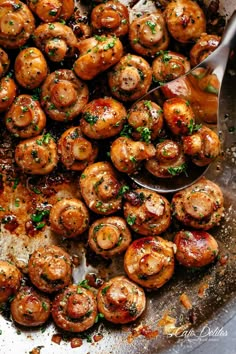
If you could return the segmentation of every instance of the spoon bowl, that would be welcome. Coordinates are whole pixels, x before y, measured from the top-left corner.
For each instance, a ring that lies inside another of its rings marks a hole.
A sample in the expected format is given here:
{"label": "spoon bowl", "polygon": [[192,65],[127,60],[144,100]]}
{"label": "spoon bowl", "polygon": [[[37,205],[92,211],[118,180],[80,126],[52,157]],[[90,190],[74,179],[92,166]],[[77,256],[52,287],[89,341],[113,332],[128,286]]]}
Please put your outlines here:
{"label": "spoon bowl", "polygon": [[[196,123],[205,125],[217,132],[219,128],[219,99],[220,91],[230,51],[236,46],[236,12],[235,10],[228,22],[222,37],[221,42],[214,52],[209,55],[206,59],[186,74],[172,81],[157,87],[148,92],[145,96],[138,100],[148,99],[162,106],[164,101],[169,98],[178,97],[188,100],[195,114]],[[153,190],[160,193],[174,193],[192,184],[202,176],[208,169],[209,165],[201,167],[197,166],[192,163],[188,163],[188,173],[179,175],[172,178],[159,178],[154,176],[143,168],[137,173],[130,176],[132,180],[140,186]]]}

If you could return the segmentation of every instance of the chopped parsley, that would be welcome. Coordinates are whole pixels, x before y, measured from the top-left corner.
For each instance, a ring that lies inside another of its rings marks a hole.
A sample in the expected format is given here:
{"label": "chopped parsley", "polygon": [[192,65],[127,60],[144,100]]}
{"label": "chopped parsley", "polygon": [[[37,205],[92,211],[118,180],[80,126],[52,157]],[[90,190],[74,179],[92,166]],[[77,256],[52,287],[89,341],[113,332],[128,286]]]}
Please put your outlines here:
{"label": "chopped parsley", "polygon": [[78,283],[78,287],[79,286],[86,289],[90,289],[91,288],[88,284],[88,280],[84,279],[86,280],[82,280],[82,281]]}
{"label": "chopped parsley", "polygon": [[98,313],[95,319],[95,323],[98,323],[100,319],[103,319],[104,317],[105,316],[101,313]]}
{"label": "chopped parsley", "polygon": [[193,119],[191,119],[189,124],[188,126],[189,134],[191,135],[195,132],[197,132],[200,128],[201,130],[202,124],[195,124]]}
{"label": "chopped parsley", "polygon": [[94,125],[97,121],[99,117],[88,112],[85,112],[83,115],[83,117],[87,123],[91,124],[89,125]]}
{"label": "chopped parsley", "polygon": [[138,127],[137,129],[137,133],[138,131],[141,135],[141,141],[145,142],[146,143],[150,143],[151,141],[151,130],[147,127]]}
{"label": "chopped parsley", "polygon": [[130,226],[134,225],[134,224],[136,220],[136,216],[128,215],[126,219],[126,220],[129,226],[130,224]]}
{"label": "chopped parsley", "polygon": [[156,23],[155,23],[151,21],[147,21],[146,24],[151,30],[152,34],[156,34]]}
{"label": "chopped parsley", "polygon": [[110,287],[110,285],[109,285],[105,287],[101,290],[102,295],[106,295],[107,292]]}
{"label": "chopped parsley", "polygon": [[186,171],[187,165],[188,164],[184,163],[182,165],[175,167],[170,167],[168,168],[168,172],[173,176],[179,175],[180,173],[184,172],[186,175]]}

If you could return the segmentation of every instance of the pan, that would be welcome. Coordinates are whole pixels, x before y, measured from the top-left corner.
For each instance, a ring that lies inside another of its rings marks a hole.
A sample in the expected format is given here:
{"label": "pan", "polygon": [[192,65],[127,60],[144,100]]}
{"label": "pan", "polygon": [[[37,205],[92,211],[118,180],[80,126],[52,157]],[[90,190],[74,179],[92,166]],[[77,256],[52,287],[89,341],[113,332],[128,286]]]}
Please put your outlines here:
{"label": "pan", "polygon": [[[218,259],[214,264],[201,271],[187,270],[177,266],[175,274],[171,281],[156,292],[147,292],[147,309],[138,321],[128,325],[114,326],[104,321],[97,323],[92,329],[85,332],[82,337],[82,346],[72,350],[77,354],[87,353],[98,354],[123,354],[188,353],[200,346],[203,353],[207,350],[204,346],[211,340],[218,343],[221,352],[226,350],[220,346],[223,338],[227,337],[229,342],[234,340],[231,348],[236,347],[236,342],[226,330],[225,325],[236,315],[236,285],[235,281],[236,261],[236,245],[235,241],[236,229],[236,140],[235,132],[236,112],[236,103],[234,89],[236,82],[236,65],[235,58],[229,61],[228,68],[223,82],[220,99],[220,136],[222,141],[223,153],[219,160],[212,164],[208,170],[206,177],[220,185],[225,197],[225,215],[220,227],[215,227],[212,232],[219,244],[220,252]],[[58,244],[66,248],[79,265],[74,272],[74,278],[77,282],[84,279],[86,275],[95,273],[106,279],[124,273],[122,265],[122,257],[102,264],[85,251],[83,242],[67,241],[60,241],[48,232],[29,238],[21,233],[16,234],[8,232],[1,225],[0,246],[0,258],[14,261],[23,271],[27,272],[27,258],[35,249],[43,244]],[[20,328],[11,321],[6,312],[0,318],[0,341],[1,353],[20,353],[63,354],[71,350],[71,337],[62,333],[50,323],[36,330]],[[11,166],[11,148],[13,143],[3,130],[0,140],[0,149],[1,165]],[[154,7],[154,1],[122,1],[134,11],[141,11]],[[227,19],[236,8],[235,1],[220,1],[219,12]],[[61,183],[60,193],[67,196],[75,193],[76,179],[73,175],[73,182],[65,179],[68,183]],[[187,309],[180,303],[180,297],[185,292],[192,303],[191,309]],[[55,184],[55,180],[44,179],[38,184],[43,188],[48,188]],[[86,15],[86,4],[78,2],[82,17]],[[25,181],[27,188],[31,189],[35,182],[31,177]],[[15,200],[16,187],[10,196],[11,200]],[[56,344],[51,338],[60,338],[60,344]],[[57,180],[57,186],[61,182],[59,176]],[[212,6],[218,1],[212,1]],[[172,238],[172,234],[165,236]]]}

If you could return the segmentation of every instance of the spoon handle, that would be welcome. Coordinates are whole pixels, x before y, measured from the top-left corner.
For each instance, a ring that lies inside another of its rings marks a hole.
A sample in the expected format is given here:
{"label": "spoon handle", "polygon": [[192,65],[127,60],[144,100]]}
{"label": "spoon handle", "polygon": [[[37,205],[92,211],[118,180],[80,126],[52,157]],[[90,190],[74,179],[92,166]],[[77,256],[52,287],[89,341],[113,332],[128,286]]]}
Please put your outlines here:
{"label": "spoon handle", "polygon": [[223,34],[221,42],[220,47],[228,47],[231,49],[235,47],[236,45],[236,10],[235,10],[232,15],[228,22],[225,30]]}

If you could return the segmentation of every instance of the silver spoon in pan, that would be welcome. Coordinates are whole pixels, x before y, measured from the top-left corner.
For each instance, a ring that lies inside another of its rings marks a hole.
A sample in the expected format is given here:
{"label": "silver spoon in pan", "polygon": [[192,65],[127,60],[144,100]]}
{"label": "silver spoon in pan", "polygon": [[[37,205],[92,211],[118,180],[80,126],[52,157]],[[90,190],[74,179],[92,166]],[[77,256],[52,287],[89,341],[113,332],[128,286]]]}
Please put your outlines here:
{"label": "silver spoon in pan", "polygon": [[[188,73],[183,76],[156,88],[150,91],[138,101],[145,99],[150,99],[158,104],[163,103],[163,94],[165,98],[180,97],[186,99],[191,104],[197,119],[197,123],[202,123],[217,131],[217,123],[219,120],[219,94],[227,63],[230,50],[236,47],[236,12],[235,10],[228,22],[220,43],[216,50],[197,66]],[[145,169],[141,169],[137,174],[130,176],[134,182],[143,187],[162,193],[174,193],[192,184],[204,174],[210,165],[199,167],[193,164],[189,168],[188,174],[181,174],[172,178],[159,178],[154,176]],[[214,81],[217,82],[217,90],[212,89],[212,93],[207,93],[198,88],[198,80],[204,77],[209,76],[214,77]]]}

